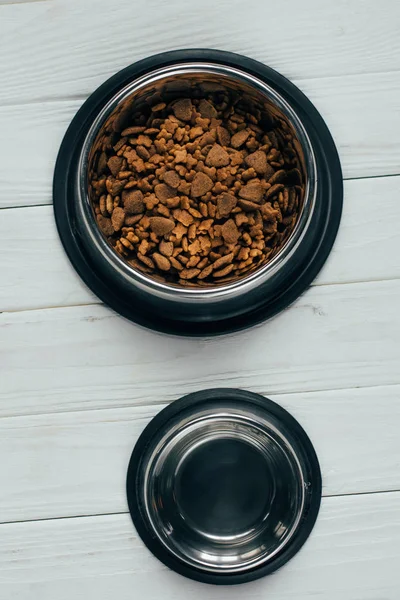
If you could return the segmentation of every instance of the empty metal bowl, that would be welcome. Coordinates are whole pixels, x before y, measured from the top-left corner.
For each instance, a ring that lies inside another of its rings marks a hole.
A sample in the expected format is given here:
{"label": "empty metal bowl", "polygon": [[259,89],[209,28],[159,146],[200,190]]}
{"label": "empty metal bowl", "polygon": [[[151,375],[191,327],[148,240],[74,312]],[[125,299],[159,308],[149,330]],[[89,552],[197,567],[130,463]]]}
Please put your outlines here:
{"label": "empty metal bowl", "polygon": [[128,471],[127,488],[129,507],[136,528],[149,549],[164,563],[181,574],[204,582],[225,584],[240,583],[261,577],[280,567],[296,553],[308,536],[316,520],[321,496],[321,477],[317,458],[310,441],[302,428],[287,412],[266,398],[246,391],[231,389],[215,389],[192,394],[172,404],[157,415],[143,432],[133,452]]}
{"label": "empty metal bowl", "polygon": [[[300,91],[282,76],[261,64],[241,56],[217,51],[203,50],[169,52],[134,64],[110,79],[89,98],[75,117],[63,141],[57,162],[54,180],[54,203],[56,220],[61,238],[74,266],[92,290],[109,305],[132,320],[155,329],[179,334],[198,335],[221,333],[245,327],[271,316],[289,304],[310,284],[328,255],[337,232],[342,207],[342,181],[340,165],[333,141],[320,115]],[[213,90],[239,94],[249,107],[253,106],[263,109],[265,131],[276,122],[284,122],[294,136],[304,187],[300,213],[294,229],[279,252],[269,261],[242,278],[230,283],[197,288],[171,284],[136,270],[116,252],[101,233],[95,220],[89,190],[90,174],[102,148],[113,141],[135,111],[148,110],[152,102],[190,96],[198,97]]]}

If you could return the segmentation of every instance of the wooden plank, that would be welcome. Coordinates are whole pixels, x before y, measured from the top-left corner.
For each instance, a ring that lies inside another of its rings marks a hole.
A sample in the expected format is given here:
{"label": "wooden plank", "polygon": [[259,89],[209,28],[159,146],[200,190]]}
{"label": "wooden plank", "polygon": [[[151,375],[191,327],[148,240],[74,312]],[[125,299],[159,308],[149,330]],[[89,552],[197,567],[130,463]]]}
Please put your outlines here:
{"label": "wooden plank", "polygon": [[398,342],[400,331],[400,314],[398,308],[400,279],[386,282],[314,287],[285,312],[268,322],[248,330],[222,337],[197,339],[171,337],[143,329],[121,318],[105,307],[98,305],[0,314],[0,363],[2,371],[0,397],[0,415],[5,416],[111,407],[131,406],[133,402],[143,405],[168,401],[190,391],[213,386],[243,387],[270,394],[396,384],[400,383],[400,350]]}
{"label": "wooden plank", "polygon": [[[340,77],[321,79],[303,80],[297,82],[319,109],[330,127],[339,149],[345,178],[352,178],[396,174],[400,173],[400,141],[396,134],[400,127],[400,111],[398,105],[400,90],[400,71],[396,73],[362,75],[354,77]],[[67,126],[84,100],[71,100],[63,102],[41,102],[25,105],[0,107],[0,128],[3,133],[0,148],[2,159],[0,166],[0,207],[27,206],[52,203],[51,190],[54,165],[58,149]],[[364,110],[360,111],[360,96]]]}
{"label": "wooden plank", "polygon": [[96,0],[66,0],[1,7],[5,12],[21,7],[26,15],[16,36],[14,21],[0,17],[0,54],[8,58],[0,64],[0,80],[8,83],[0,89],[0,105],[52,98],[65,98],[88,93],[115,72],[130,63],[155,53],[177,48],[219,48],[246,54],[266,63],[292,78],[311,78],[395,71],[400,69],[400,46],[398,34],[400,11],[397,3],[389,2],[390,14],[374,1],[339,0],[323,7],[318,0],[305,0],[300,4],[294,0],[288,0],[278,12],[261,0],[254,0],[251,12],[241,0],[204,0],[201,4],[188,6],[185,0],[175,0],[173,6],[168,6],[161,0],[137,0],[133,10],[131,0],[120,0],[110,9],[110,4]]}
{"label": "wooden plank", "polygon": [[[0,310],[7,311],[85,304],[100,302],[81,281],[71,266],[62,248],[55,226],[52,207],[45,206],[5,210],[1,213],[0,224],[0,282]],[[345,182],[345,194],[344,211],[337,241],[327,263],[318,278],[316,284],[346,283],[360,281],[400,278],[400,237],[397,232],[400,219],[400,203],[398,199],[400,177],[349,181]],[[377,203],[385,206],[384,211],[377,208]]]}
{"label": "wooden plank", "polygon": [[[100,410],[6,418],[0,419],[0,455],[8,459],[0,462],[0,481],[8,482],[0,490],[0,521],[4,522],[123,512],[127,510],[125,491],[126,471],[132,449],[138,437],[150,419],[162,409],[164,405],[139,406],[120,409]],[[398,458],[400,454],[400,440],[398,433],[400,426],[400,386],[370,388],[282,395],[272,398],[293,414],[299,420],[310,436],[318,454],[323,475],[323,495],[327,496],[400,489]]]}
{"label": "wooden plank", "polygon": [[0,225],[0,255],[2,259],[0,263],[0,311],[41,308],[44,303],[48,306],[66,306],[100,302],[84,284],[71,265],[62,246],[56,229],[52,206],[7,209],[1,212]]}
{"label": "wooden plank", "polygon": [[201,600],[206,596],[210,600],[239,600],[244,597],[254,600],[308,600],[315,597],[331,600],[397,600],[400,587],[400,493],[388,493],[324,499],[315,529],[301,551],[284,567],[274,575],[243,586],[207,586],[187,579],[172,572],[156,560],[139,540],[128,515],[118,515],[1,525],[2,542],[0,546],[0,582],[4,598],[23,600],[69,600],[73,598],[85,598],[129,600],[136,598],[175,600]]}

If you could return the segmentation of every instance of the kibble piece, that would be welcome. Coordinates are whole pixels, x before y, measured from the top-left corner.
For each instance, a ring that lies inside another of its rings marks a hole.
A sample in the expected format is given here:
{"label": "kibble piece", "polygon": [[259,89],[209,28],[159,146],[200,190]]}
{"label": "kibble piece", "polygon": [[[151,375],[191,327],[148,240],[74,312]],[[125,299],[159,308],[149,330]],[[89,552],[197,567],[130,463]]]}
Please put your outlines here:
{"label": "kibble piece", "polygon": [[213,264],[213,269],[217,270],[221,268],[226,265],[230,264],[232,261],[234,256],[233,253],[229,253],[216,260]]}
{"label": "kibble piece", "polygon": [[111,219],[105,217],[101,215],[97,215],[97,222],[103,234],[107,236],[112,236],[114,233],[114,228],[111,222]]}
{"label": "kibble piece", "polygon": [[177,172],[170,170],[172,171],[167,171],[164,175],[164,181],[169,187],[174,189],[178,188],[181,181],[181,180]]}
{"label": "kibble piece", "polygon": [[217,207],[220,217],[224,217],[228,216],[237,205],[237,200],[235,196],[229,193],[223,193],[218,197],[217,202]]}
{"label": "kibble piece", "polygon": [[162,240],[159,245],[159,250],[161,254],[167,257],[171,257],[173,253],[174,247],[173,242],[169,241]]}
{"label": "kibble piece", "polygon": [[222,147],[223,146],[227,146],[230,144],[231,138],[231,137],[227,129],[221,126],[217,126],[217,136],[218,140]]}
{"label": "kibble piece", "polygon": [[143,193],[139,190],[130,190],[132,191],[123,192],[122,196],[124,208],[127,214],[131,214],[136,215],[142,213],[144,210]]}
{"label": "kibble piece", "polygon": [[241,147],[246,141],[251,133],[248,130],[244,129],[234,134],[231,139],[231,143],[232,147],[236,149]]}
{"label": "kibble piece", "polygon": [[224,240],[227,244],[236,244],[240,236],[240,233],[238,229],[234,220],[230,219],[224,223],[221,228],[221,233]]}
{"label": "kibble piece", "polygon": [[200,273],[200,269],[196,268],[191,268],[189,269],[184,269],[180,272],[180,276],[182,279],[189,280],[194,278],[195,277]]}
{"label": "kibble piece", "polygon": [[167,234],[171,232],[175,226],[175,222],[171,219],[163,217],[150,217],[150,226],[153,232],[158,236],[162,236]]}
{"label": "kibble piece", "polygon": [[177,209],[173,211],[173,215],[176,220],[186,227],[189,227],[194,221],[193,217],[187,210]]}
{"label": "kibble piece", "polygon": [[217,271],[213,271],[213,276],[214,278],[218,278],[223,277],[231,273],[234,268],[234,264],[230,264],[228,265],[222,269]]}
{"label": "kibble piece", "polygon": [[253,168],[258,175],[263,175],[267,172],[268,166],[266,154],[262,150],[258,150],[250,154],[245,158],[245,161],[248,166]]}
{"label": "kibble piece", "polygon": [[277,171],[270,177],[268,181],[271,185],[272,186],[276,184],[283,183],[286,179],[287,176],[286,171],[281,169]]}
{"label": "kibble piece", "polygon": [[139,133],[141,133],[145,131],[146,127],[142,126],[133,126],[125,129],[121,132],[121,136],[130,136],[135,135]]}
{"label": "kibble piece", "polygon": [[[261,206],[257,203],[241,199],[239,199],[238,203],[240,207],[241,208],[246,212],[252,212],[258,210]],[[236,220],[237,224],[238,224],[237,218]]]}
{"label": "kibble piece", "polygon": [[200,113],[203,118],[209,118],[209,119],[217,117],[217,112],[215,108],[211,103],[204,99],[201,99],[199,104],[198,109]]}
{"label": "kibble piece", "polygon": [[160,102],[151,108],[151,109],[153,113],[161,111],[165,108],[166,108],[166,103],[162,102]]}
{"label": "kibble piece", "polygon": [[262,200],[264,192],[262,185],[258,183],[250,183],[241,188],[239,192],[239,196],[245,200],[258,203]]}
{"label": "kibble piece", "polygon": [[206,163],[207,166],[216,167],[216,168],[226,166],[229,164],[230,160],[228,153],[218,144],[214,144],[213,146],[207,154]]}
{"label": "kibble piece", "polygon": [[163,271],[167,271],[171,268],[171,264],[169,260],[164,256],[156,252],[152,254],[152,257],[155,263],[159,269]]}
{"label": "kibble piece", "polygon": [[161,183],[161,184],[156,185],[154,188],[155,193],[157,197],[161,202],[165,202],[166,200],[175,196],[176,192],[173,188],[166,184]]}
{"label": "kibble piece", "polygon": [[113,156],[108,160],[107,165],[110,171],[114,177],[118,174],[121,168],[123,160],[122,158],[123,157]]}
{"label": "kibble piece", "polygon": [[98,162],[97,168],[97,172],[99,175],[103,174],[106,169],[107,165],[107,156],[105,152],[102,152],[100,155]]}
{"label": "kibble piece", "polygon": [[123,225],[124,224],[125,216],[125,211],[120,207],[116,207],[113,211],[111,218],[111,222],[113,227],[115,231],[119,231]]}
{"label": "kibble piece", "polygon": [[266,195],[266,199],[273,198],[271,197],[275,196],[284,189],[284,185],[282,184],[275,184],[267,190]]}
{"label": "kibble piece", "polygon": [[207,175],[201,172],[197,172],[192,182],[191,187],[191,197],[196,198],[204,195],[208,192],[213,188],[214,184],[211,178]]}
{"label": "kibble piece", "polygon": [[177,118],[182,121],[188,121],[191,119],[192,111],[192,103],[190,99],[181,99],[174,103],[173,107],[173,111],[176,117]]}

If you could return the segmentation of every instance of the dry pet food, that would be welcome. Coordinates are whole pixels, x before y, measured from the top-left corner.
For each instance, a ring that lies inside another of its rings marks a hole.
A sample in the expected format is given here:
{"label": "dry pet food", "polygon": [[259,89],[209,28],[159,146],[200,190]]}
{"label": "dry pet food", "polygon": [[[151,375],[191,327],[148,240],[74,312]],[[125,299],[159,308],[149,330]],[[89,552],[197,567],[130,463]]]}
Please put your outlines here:
{"label": "dry pet food", "polygon": [[239,97],[220,92],[201,98],[178,98],[167,103],[159,101],[146,111],[132,113],[126,123],[113,123],[110,137],[99,140],[90,174],[89,188],[98,226],[118,254],[136,269],[167,282],[185,285],[212,285],[218,282],[228,282],[244,276],[272,259],[287,240],[296,224],[304,193],[303,173],[292,131],[282,119],[266,120],[260,109],[250,111]]}

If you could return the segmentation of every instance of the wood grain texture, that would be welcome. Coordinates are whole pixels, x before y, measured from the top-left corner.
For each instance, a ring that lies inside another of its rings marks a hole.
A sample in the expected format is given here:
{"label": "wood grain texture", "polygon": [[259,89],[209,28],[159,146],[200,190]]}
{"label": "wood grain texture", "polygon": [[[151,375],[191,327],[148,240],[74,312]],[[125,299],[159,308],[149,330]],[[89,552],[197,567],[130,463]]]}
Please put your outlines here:
{"label": "wood grain texture", "polygon": [[[68,261],[55,228],[52,206],[4,210],[0,217],[0,272],[0,311],[9,311],[95,303],[100,302],[83,284]],[[400,217],[399,187],[400,177],[345,181],[345,196],[343,216],[335,246],[315,284],[330,284],[400,278],[400,237],[398,233]],[[385,210],[377,210],[378,198],[385,205]]]}
{"label": "wood grain texture", "polygon": [[313,287],[289,309],[267,323],[240,333],[214,338],[186,339],[158,334],[141,328],[121,318],[105,307],[98,305],[0,314],[0,358],[2,384],[0,392],[0,416],[6,416],[48,412],[129,406],[135,403],[143,405],[173,400],[177,395],[203,388],[217,386],[242,387],[269,394],[396,384],[400,383],[400,347],[398,343],[400,332],[400,314],[398,308],[400,280],[383,282]]}
{"label": "wood grain texture", "polygon": [[[337,144],[345,178],[353,178],[395,174],[400,174],[400,142],[397,132],[400,128],[400,110],[398,99],[400,92],[400,71],[395,73],[326,78],[297,81],[298,85],[309,96],[325,119]],[[51,191],[53,171],[58,149],[68,125],[82,103],[82,99],[59,102],[38,102],[32,104],[0,107],[0,128],[2,132],[0,143],[0,207],[28,206],[52,203]]]}
{"label": "wood grain texture", "polygon": [[400,587],[400,550],[398,542],[400,534],[400,493],[388,493],[323,499],[320,514],[314,530],[303,548],[288,564],[275,574],[243,586],[207,586],[184,578],[167,569],[152,556],[139,540],[128,515],[105,516],[5,525],[1,526],[2,542],[0,546],[0,584],[4,598],[23,600],[64,600],[94,598],[98,600],[144,598],[151,600],[184,598],[190,600],[240,600],[244,598],[254,600],[307,600],[314,598],[335,600],[397,600]]}
{"label": "wood grain texture", "polygon": [[[127,511],[125,488],[126,471],[133,446],[150,419],[162,409],[164,405],[138,406],[121,409],[100,410],[6,418],[0,419],[0,455],[8,459],[0,462],[0,480],[8,482],[0,490],[0,521],[4,522],[123,512]],[[323,495],[327,496],[400,489],[399,457],[400,453],[400,385],[349,390],[283,395],[272,398],[292,413],[300,422],[310,436],[318,454],[323,476]]]}
{"label": "wood grain texture", "polygon": [[[325,3],[322,10],[319,0],[304,0],[300,9],[296,0],[289,0],[276,12],[267,1],[255,0],[250,11],[242,0],[204,0],[200,5],[177,0],[167,8],[163,0],[120,0],[111,5],[94,0],[58,0],[53,2],[31,3],[17,6],[24,9],[25,20],[21,22],[20,34],[15,37],[12,21],[0,18],[0,54],[8,58],[0,63],[0,80],[8,82],[0,89],[0,105],[54,98],[66,99],[77,94],[87,94],[115,72],[130,63],[155,53],[177,48],[218,48],[246,54],[266,63],[292,78],[304,79],[331,76],[396,71],[400,69],[400,43],[398,33],[400,10],[398,3],[393,0],[384,0],[384,6],[371,0],[340,0],[334,3]],[[8,11],[16,6],[5,6],[2,10]]]}

